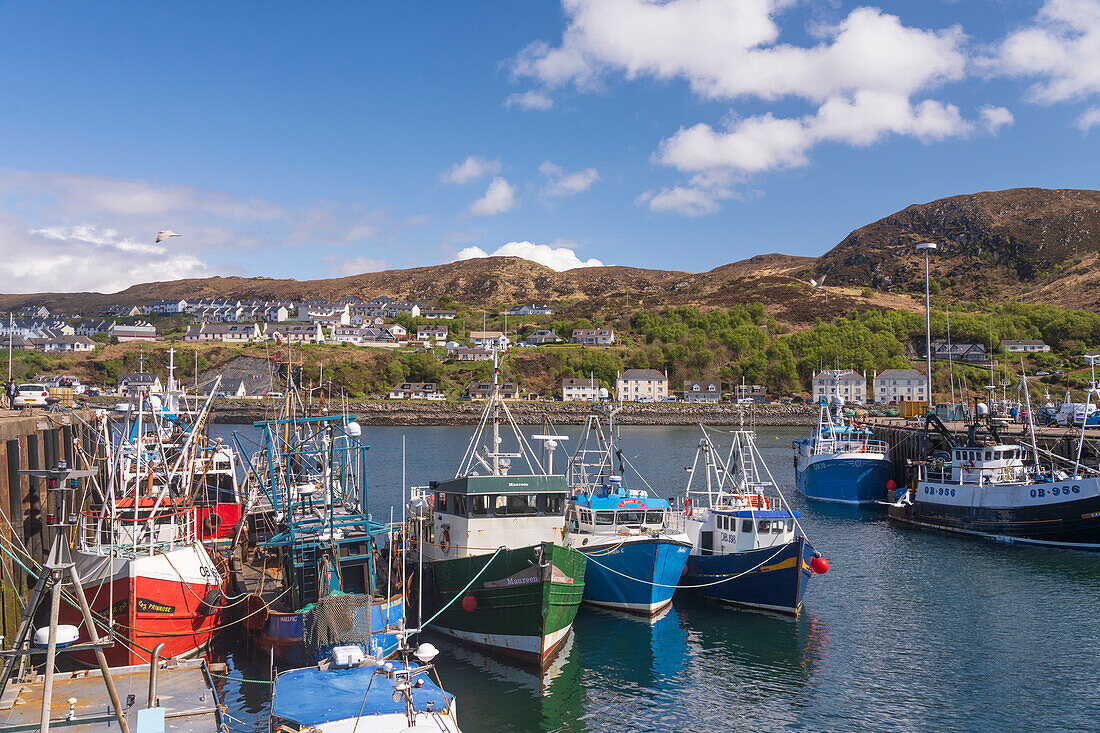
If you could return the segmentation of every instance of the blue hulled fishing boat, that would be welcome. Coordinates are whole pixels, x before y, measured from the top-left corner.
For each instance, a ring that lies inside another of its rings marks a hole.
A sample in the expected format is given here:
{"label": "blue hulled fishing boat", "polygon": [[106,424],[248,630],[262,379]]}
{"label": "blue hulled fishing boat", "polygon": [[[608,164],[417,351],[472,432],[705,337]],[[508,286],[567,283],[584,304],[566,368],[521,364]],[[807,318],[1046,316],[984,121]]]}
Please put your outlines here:
{"label": "blue hulled fishing boat", "polygon": [[[627,465],[616,443],[614,415],[617,410],[609,410],[606,436],[598,415],[589,416],[584,437],[572,457],[567,475],[574,492],[566,511],[566,545],[579,550],[588,557],[583,601],[592,605],[649,616],[656,614],[669,605],[684,569],[691,546],[685,533],[672,527],[673,517],[669,502],[647,491],[628,488],[623,478]],[[620,463],[618,472],[613,471],[616,460]]]}
{"label": "blue hulled fishing boat", "polygon": [[853,504],[873,503],[884,499],[888,482],[893,474],[893,465],[889,457],[888,445],[883,441],[873,440],[871,430],[864,426],[853,425],[843,414],[844,399],[838,393],[830,399],[822,398],[818,427],[811,436],[794,443],[796,486],[806,497],[819,500]]}
{"label": "blue hulled fishing boat", "polygon": [[[828,564],[809,542],[799,522],[800,514],[789,506],[772,478],[755,445],[755,433],[744,430],[732,431],[733,441],[727,454],[723,456],[705,428],[690,473],[685,501],[686,530],[693,543],[681,586],[704,598],[737,605],[792,614],[798,613],[811,574],[828,572]],[[706,486],[696,487],[692,485],[701,469]]]}

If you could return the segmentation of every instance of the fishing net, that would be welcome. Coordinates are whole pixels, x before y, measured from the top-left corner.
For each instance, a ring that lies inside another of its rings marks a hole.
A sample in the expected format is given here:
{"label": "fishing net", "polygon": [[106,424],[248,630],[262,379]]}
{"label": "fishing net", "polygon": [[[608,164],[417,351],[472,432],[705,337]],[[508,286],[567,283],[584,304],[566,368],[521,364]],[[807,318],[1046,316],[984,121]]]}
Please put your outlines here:
{"label": "fishing net", "polygon": [[372,599],[368,595],[339,593],[324,597],[311,606],[303,617],[303,644],[307,658],[316,663],[330,655],[334,647],[355,644],[361,647],[365,654],[371,655],[371,619]]}

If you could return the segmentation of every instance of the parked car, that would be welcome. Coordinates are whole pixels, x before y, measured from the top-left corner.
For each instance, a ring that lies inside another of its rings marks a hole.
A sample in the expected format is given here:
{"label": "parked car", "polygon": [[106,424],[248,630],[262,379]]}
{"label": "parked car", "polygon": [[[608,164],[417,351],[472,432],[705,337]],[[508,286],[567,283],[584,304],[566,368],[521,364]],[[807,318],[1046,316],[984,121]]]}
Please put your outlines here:
{"label": "parked car", "polygon": [[660,401],[665,402],[670,402],[674,403],[679,401],[677,397],[673,395],[668,395],[663,397],[662,397]]}
{"label": "parked car", "polygon": [[25,384],[18,387],[18,391],[14,399],[14,407],[46,406],[49,395],[48,388],[42,384]]}
{"label": "parked car", "polygon": [[645,402],[646,403],[650,403],[654,401],[653,397],[650,395],[639,395],[635,401],[641,403]]}

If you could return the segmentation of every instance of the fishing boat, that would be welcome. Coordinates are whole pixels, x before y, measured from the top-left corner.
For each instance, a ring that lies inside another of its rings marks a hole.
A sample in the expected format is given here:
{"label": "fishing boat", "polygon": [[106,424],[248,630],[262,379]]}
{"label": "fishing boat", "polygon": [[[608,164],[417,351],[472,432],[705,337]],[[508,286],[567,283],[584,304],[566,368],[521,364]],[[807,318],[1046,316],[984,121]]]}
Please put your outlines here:
{"label": "fishing boat", "polygon": [[839,381],[831,398],[822,397],[818,424],[811,436],[794,442],[795,457],[794,462],[797,488],[808,498],[819,500],[852,504],[863,504],[882,500],[885,496],[887,483],[893,475],[893,464],[889,456],[889,448],[885,442],[872,439],[872,433],[868,427],[854,424],[843,414],[844,399],[839,395]]}
{"label": "fishing boat", "polygon": [[392,628],[405,616],[401,585],[392,580],[378,550],[378,537],[390,529],[371,520],[368,510],[365,446],[358,440],[362,430],[352,414],[302,416],[292,411],[287,417],[253,423],[262,435],[258,450],[249,453],[239,432],[233,435],[240,454],[245,455],[249,477],[249,496],[245,510],[255,526],[266,526],[265,532],[249,536],[242,521],[240,539],[231,557],[232,584],[239,598],[234,605],[251,642],[266,657],[271,655],[287,665],[313,664],[329,655],[335,646],[358,644],[371,656],[392,654],[398,646]]}
{"label": "fishing boat", "polygon": [[[712,439],[710,430],[704,427],[690,471],[685,497],[685,530],[693,545],[681,584],[683,588],[703,598],[735,605],[795,615],[801,608],[803,596],[812,574],[828,572],[828,563],[810,544],[800,523],[800,513],[790,507],[760,455],[754,431],[742,429],[730,432],[731,445],[724,455]],[[694,484],[701,472],[703,486]]]}
{"label": "fishing boat", "polygon": [[[108,457],[107,483],[98,500],[79,514],[78,545],[72,557],[81,578],[85,595],[104,632],[112,634],[118,643],[105,651],[110,665],[148,664],[158,647],[162,658],[185,657],[204,650],[221,621],[223,608],[223,576],[199,537],[197,512],[187,491],[193,475],[197,438],[209,414],[209,400],[200,412],[193,427],[174,455],[165,452],[161,433],[166,429],[155,412],[144,409],[145,394],[137,394],[135,409],[127,413],[127,422]],[[78,610],[70,608],[62,612],[62,619],[77,620]],[[105,440],[111,432],[104,419],[102,429]],[[154,420],[147,430],[146,418]]]}
{"label": "fishing boat", "polygon": [[570,460],[566,478],[574,491],[567,505],[565,544],[584,553],[588,559],[583,598],[584,603],[651,617],[669,606],[693,545],[681,528],[674,528],[670,503],[650,491],[628,488],[625,479],[627,462],[618,446],[614,420],[616,408],[605,411],[608,422],[606,434],[599,414],[589,415],[584,434]]}
{"label": "fishing boat", "polygon": [[[911,485],[896,497],[889,497],[888,518],[899,524],[927,530],[984,537],[1003,541],[1100,551],[1100,471],[1095,467],[1087,467],[1080,461],[1085,429],[1082,425],[1076,461],[1039,449],[1033,423],[1029,425],[1031,440],[1029,446],[1004,441],[984,404],[979,404],[965,437],[953,435],[934,415],[925,419],[925,444],[930,446],[935,433],[942,437],[942,449],[932,450],[925,459],[915,462]],[[1026,376],[1020,379],[1027,403],[1029,421],[1032,414]],[[1089,390],[1088,405],[1098,393],[1095,380]]]}
{"label": "fishing boat", "polygon": [[282,672],[274,679],[269,728],[273,733],[354,733],[396,733],[413,730],[430,730],[439,733],[460,733],[457,722],[457,706],[454,696],[445,691],[432,662],[439,652],[431,643],[422,643],[414,650],[408,645],[406,633],[401,632],[398,657],[392,661],[366,656],[362,648],[354,645],[337,647],[319,665]]}
{"label": "fishing boat", "polygon": [[[585,555],[563,544],[565,507],[570,490],[564,475],[545,472],[516,424],[498,388],[498,369],[494,350],[493,389],[454,478],[411,489],[409,535],[412,541],[405,560],[417,575],[423,576],[423,592],[417,600],[419,626],[544,668],[567,639],[584,591]],[[501,422],[506,420],[516,441],[515,450],[507,451],[502,447]],[[526,470],[511,472],[522,460]],[[480,445],[488,437],[489,447]]]}

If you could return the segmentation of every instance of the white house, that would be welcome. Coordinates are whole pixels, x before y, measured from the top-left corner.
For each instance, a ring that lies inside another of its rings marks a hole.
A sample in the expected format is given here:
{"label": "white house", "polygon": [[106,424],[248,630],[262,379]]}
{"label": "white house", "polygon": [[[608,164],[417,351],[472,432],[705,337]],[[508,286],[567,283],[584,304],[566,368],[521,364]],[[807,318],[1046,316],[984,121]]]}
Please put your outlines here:
{"label": "white house", "polygon": [[570,343],[600,346],[609,346],[615,344],[615,337],[613,329],[574,329],[570,341]]}
{"label": "white house", "polygon": [[121,395],[128,395],[143,390],[151,392],[163,392],[163,387],[158,375],[147,373],[130,373],[120,375],[118,382],[118,390]]}
{"label": "white house", "polygon": [[1001,340],[1001,347],[1005,350],[1011,353],[1050,353],[1051,347],[1041,340]]}
{"label": "white house", "polygon": [[72,336],[62,336],[41,340],[38,344],[40,350],[50,352],[89,352],[95,349],[96,343],[86,336],[80,335],[74,335]]}
{"label": "white house", "polygon": [[441,325],[421,325],[417,327],[417,341],[429,342],[436,344],[446,342],[448,334],[448,327]]}
{"label": "white house", "polygon": [[325,336],[320,325],[316,323],[290,323],[272,324],[265,324],[261,335],[268,340],[273,340],[279,343],[283,342],[304,343],[325,343]]}
{"label": "white house", "polygon": [[617,378],[617,394],[620,401],[659,401],[668,396],[668,380],[665,375],[655,369],[628,369]]}
{"label": "white house", "polygon": [[203,342],[216,341],[230,343],[248,343],[259,339],[261,335],[260,327],[256,323],[242,324],[205,323],[191,326],[183,340],[191,342]]}
{"label": "white house", "polygon": [[526,340],[528,344],[536,344],[556,343],[562,341],[554,329],[543,329],[533,332]]}
{"label": "white house", "polygon": [[502,351],[507,350],[510,340],[506,335],[499,331],[472,331],[470,334],[470,341],[474,346],[486,349],[493,349]]}
{"label": "white house", "polygon": [[438,385],[434,383],[400,383],[392,388],[388,394],[388,398],[392,400],[401,399],[436,399],[431,396],[441,394],[438,389]]}
{"label": "white house", "polygon": [[493,352],[491,350],[479,348],[471,348],[457,347],[449,351],[451,357],[459,361],[488,361],[492,359]]}
{"label": "white house", "polygon": [[136,341],[155,341],[156,337],[156,328],[150,324],[141,322],[133,324],[121,324],[116,322],[111,324],[108,328],[107,333],[110,338],[117,338],[119,342]]}
{"label": "white house", "polygon": [[874,402],[878,404],[899,404],[904,401],[926,401],[928,396],[927,392],[928,384],[927,378],[916,369],[888,369],[874,376]]}
{"label": "white house", "polygon": [[457,314],[456,311],[429,309],[420,311],[420,317],[432,320],[454,320]]}
{"label": "white house", "polygon": [[713,381],[707,381],[685,380],[683,391],[685,402],[698,403],[718,403],[721,399],[721,386],[719,382]]}
{"label": "white house", "polygon": [[839,383],[839,394],[847,403],[866,404],[867,400],[866,389],[866,377],[851,370],[825,370],[813,376],[812,384],[813,396],[814,401],[820,403],[823,398],[831,398],[836,392]]}
{"label": "white house", "polygon": [[564,378],[561,383],[562,393],[562,400],[566,402],[596,402],[599,398],[599,381],[591,378]]}

